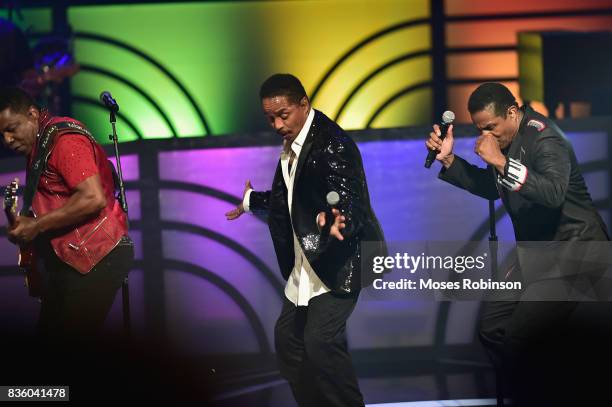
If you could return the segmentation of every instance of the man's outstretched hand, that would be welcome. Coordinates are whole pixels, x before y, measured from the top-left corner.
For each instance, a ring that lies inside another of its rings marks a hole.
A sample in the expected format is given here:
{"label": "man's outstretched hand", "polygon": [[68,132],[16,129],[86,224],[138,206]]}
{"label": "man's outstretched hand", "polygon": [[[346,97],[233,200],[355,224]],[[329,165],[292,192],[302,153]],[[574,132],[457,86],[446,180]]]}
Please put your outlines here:
{"label": "man's outstretched hand", "polygon": [[243,199],[237,207],[226,213],[225,214],[227,220],[234,220],[241,216],[241,215],[245,213],[245,211],[243,205],[244,198],[249,189],[253,189],[252,184],[251,186],[250,180],[247,180],[243,194]]}
{"label": "man's outstretched hand", "polygon": [[[338,209],[332,209],[332,214],[334,218],[333,223],[330,228],[329,236],[333,236],[340,241],[345,240],[341,233],[341,229],[344,229],[346,226],[345,222],[345,218]],[[319,229],[321,230],[325,227],[326,223],[326,213],[321,211],[317,217],[318,225]]]}

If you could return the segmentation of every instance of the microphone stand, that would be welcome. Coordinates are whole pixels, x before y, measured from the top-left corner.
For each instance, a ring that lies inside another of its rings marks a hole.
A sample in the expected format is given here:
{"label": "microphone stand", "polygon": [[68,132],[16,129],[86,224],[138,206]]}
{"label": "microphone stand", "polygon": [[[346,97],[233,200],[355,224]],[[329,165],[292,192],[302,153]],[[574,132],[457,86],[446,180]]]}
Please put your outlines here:
{"label": "microphone stand", "polygon": [[491,253],[491,274],[493,279],[497,281],[498,251],[498,238],[496,234],[496,230],[495,209],[494,200],[489,200],[489,226],[490,232],[489,239],[489,249]]}
{"label": "microphone stand", "polygon": [[[489,229],[490,233],[489,238],[489,250],[491,254],[491,276],[493,281],[497,281],[498,251],[498,238],[496,234],[495,203],[495,200],[488,200],[489,216]],[[496,367],[495,369],[496,385],[496,407],[504,407],[503,382],[503,372]],[[489,164],[488,168],[492,174],[495,181],[496,177],[496,173],[494,167]]]}
{"label": "microphone stand", "polygon": [[[115,110],[111,108],[110,111],[110,121],[112,129],[112,135],[109,135],[109,139],[113,141],[119,185],[119,199],[121,207],[125,214],[129,223],[127,199],[126,199],[119,151],[118,146],[118,139],[116,129],[116,117]],[[131,321],[129,301],[129,289],[128,276],[126,276],[122,284],[122,301],[123,321],[123,325],[126,336],[129,339],[131,332]]]}

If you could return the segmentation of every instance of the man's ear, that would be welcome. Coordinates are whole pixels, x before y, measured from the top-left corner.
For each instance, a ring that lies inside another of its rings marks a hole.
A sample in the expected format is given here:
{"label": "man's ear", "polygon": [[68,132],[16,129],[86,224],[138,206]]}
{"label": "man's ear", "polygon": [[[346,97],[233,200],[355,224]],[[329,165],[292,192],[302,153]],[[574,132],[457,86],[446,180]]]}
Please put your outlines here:
{"label": "man's ear", "polygon": [[309,103],[308,97],[306,96],[304,96],[300,101],[300,106],[304,108],[307,107],[308,107]]}
{"label": "man's ear", "polygon": [[38,121],[40,114],[39,110],[34,106],[30,106],[30,107],[28,110],[28,117],[36,121]]}
{"label": "man's ear", "polygon": [[516,119],[518,116],[518,108],[516,105],[512,105],[508,108],[507,113],[507,115],[509,115],[511,119]]}

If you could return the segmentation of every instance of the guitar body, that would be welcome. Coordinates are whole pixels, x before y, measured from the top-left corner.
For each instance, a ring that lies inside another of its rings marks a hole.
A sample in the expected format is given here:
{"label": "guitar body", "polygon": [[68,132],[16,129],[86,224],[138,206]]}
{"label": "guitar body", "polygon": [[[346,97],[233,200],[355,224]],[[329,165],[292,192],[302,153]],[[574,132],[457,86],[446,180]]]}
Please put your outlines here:
{"label": "guitar body", "polygon": [[25,273],[25,286],[27,287],[29,295],[33,297],[41,297],[42,293],[42,277],[38,268],[38,257],[33,244],[31,244],[24,246],[20,246],[19,250],[18,265],[21,270]]}
{"label": "guitar body", "polygon": [[[20,245],[19,249],[18,264],[19,268],[25,273],[25,286],[27,287],[29,295],[33,297],[41,297],[42,293],[42,278],[38,269],[38,258],[33,243],[25,245]],[[15,179],[12,183],[7,186],[5,190],[4,203],[4,209],[10,228],[14,225],[16,219],[18,198],[17,193],[19,179]]]}

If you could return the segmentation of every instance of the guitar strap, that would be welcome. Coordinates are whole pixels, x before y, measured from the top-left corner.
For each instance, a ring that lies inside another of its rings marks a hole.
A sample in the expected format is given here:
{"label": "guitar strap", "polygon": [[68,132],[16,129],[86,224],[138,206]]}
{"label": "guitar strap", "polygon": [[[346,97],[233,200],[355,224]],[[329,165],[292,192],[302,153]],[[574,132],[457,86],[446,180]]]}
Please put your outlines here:
{"label": "guitar strap", "polygon": [[23,199],[23,205],[19,215],[27,217],[30,212],[33,199],[37,189],[41,174],[45,170],[50,153],[51,142],[55,135],[64,131],[68,131],[86,136],[93,141],[93,137],[89,130],[73,122],[67,121],[55,123],[45,128],[42,135],[39,139],[37,153],[32,166],[27,170],[26,183]]}

